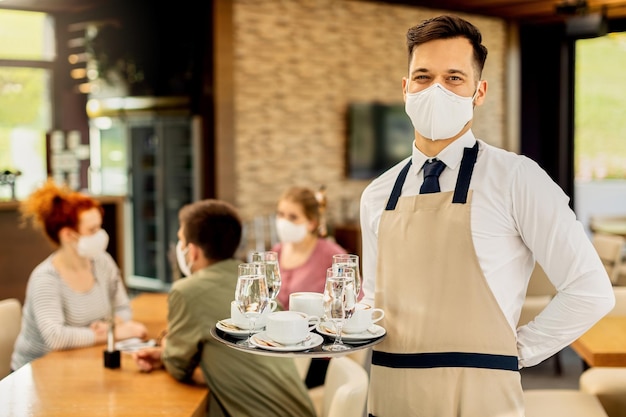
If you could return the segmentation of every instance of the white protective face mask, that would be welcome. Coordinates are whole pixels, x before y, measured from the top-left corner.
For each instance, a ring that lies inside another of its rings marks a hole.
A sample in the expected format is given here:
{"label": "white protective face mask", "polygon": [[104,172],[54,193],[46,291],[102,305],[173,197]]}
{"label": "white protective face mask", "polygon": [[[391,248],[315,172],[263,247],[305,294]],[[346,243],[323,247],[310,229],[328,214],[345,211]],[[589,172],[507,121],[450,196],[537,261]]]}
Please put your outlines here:
{"label": "white protective face mask", "polygon": [[192,273],[191,268],[192,262],[187,263],[186,259],[186,255],[189,249],[188,247],[183,248],[181,240],[178,240],[176,247],[176,252],[177,262],[180,269],[184,276],[190,276]]}
{"label": "white protective face mask", "polygon": [[475,94],[471,97],[462,97],[448,90],[440,84],[436,83],[421,91],[414,93],[409,93],[407,84],[405,110],[417,132],[424,137],[433,140],[449,139],[459,133],[463,128],[473,117],[473,102],[477,94],[481,81],[479,81]]}
{"label": "white protective face mask", "polygon": [[279,240],[283,243],[296,243],[302,241],[306,237],[307,233],[307,223],[297,224],[294,223],[282,218],[278,218],[276,221],[276,225],[277,233]]}
{"label": "white protective face mask", "polygon": [[85,236],[80,236],[77,243],[77,251],[79,255],[83,257],[92,259],[101,254],[104,253],[108,245],[109,237],[107,233],[104,229],[101,229],[95,233],[91,235]]}

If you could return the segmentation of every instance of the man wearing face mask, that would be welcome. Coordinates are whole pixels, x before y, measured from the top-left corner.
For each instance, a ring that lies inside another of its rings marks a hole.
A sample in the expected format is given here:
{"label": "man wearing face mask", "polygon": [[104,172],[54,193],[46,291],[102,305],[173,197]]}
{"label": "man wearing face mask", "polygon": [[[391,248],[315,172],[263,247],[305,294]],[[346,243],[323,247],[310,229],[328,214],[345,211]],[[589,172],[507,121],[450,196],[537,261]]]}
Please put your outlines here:
{"label": "man wearing face mask", "polygon": [[[575,340],[614,306],[612,287],[601,261],[568,204],[568,197],[534,161],[497,148],[475,138],[471,130],[474,108],[485,101],[488,83],[480,78],[487,54],[478,29],[468,22],[455,16],[441,16],[425,21],[407,30],[409,72],[402,82],[406,111],[415,129],[412,155],[373,181],[362,194],[360,215],[363,238],[364,301],[384,309],[387,338],[373,349],[368,410],[371,416],[383,417],[403,415],[481,417],[524,417],[524,409],[519,368],[538,364]],[[541,265],[558,291],[550,305],[529,324],[516,328],[526,289],[535,261]]]}
{"label": "man wearing face mask", "polygon": [[242,226],[239,216],[234,207],[222,201],[209,199],[186,205],[179,212],[179,223],[177,252],[179,267],[189,277],[174,282],[168,296],[168,331],[160,347],[144,349],[133,354],[136,363],[141,370],[147,372],[163,367],[176,379],[182,381],[198,381],[196,369],[201,369],[201,379],[208,385],[210,394],[208,416],[255,416],[313,417],[315,413],[312,403],[292,359],[255,355],[235,350],[214,339],[210,334],[210,330],[219,320],[230,317],[230,304],[234,297],[240,261],[233,257],[240,243]]}
{"label": "man wearing face mask", "polygon": [[27,285],[21,331],[16,341],[10,368],[15,370],[27,363],[51,351],[83,347],[104,343],[107,336],[106,320],[113,308],[116,316],[115,337],[120,340],[133,337],[146,338],[146,329],[143,324],[132,321],[128,296],[121,280],[119,269],[110,255],[106,251],[109,239],[107,233],[101,228],[103,211],[99,203],[90,197],[56,185],[51,179],[22,202],[20,209],[25,220],[30,220],[34,226],[41,229],[57,249],[32,271]]}

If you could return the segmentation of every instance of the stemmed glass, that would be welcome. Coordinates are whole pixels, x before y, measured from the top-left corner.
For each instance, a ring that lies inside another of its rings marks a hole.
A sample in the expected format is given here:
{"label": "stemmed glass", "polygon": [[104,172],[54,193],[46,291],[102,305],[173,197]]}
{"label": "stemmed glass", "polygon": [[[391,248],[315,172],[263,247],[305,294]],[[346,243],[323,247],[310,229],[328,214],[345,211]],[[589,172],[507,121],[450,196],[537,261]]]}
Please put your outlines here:
{"label": "stemmed glass", "polygon": [[353,268],[355,272],[355,291],[358,298],[361,288],[361,283],[362,283],[359,265],[359,256],[354,254],[334,254],[333,257],[333,266],[339,268],[345,267],[349,268]]}
{"label": "stemmed glass", "polygon": [[349,349],[342,341],[342,333],[345,320],[350,318],[354,311],[356,303],[355,280],[355,273],[354,269],[344,267],[340,268],[332,267],[327,269],[326,281],[324,291],[324,296],[323,300],[325,313],[325,320],[333,321],[336,333],[335,339],[333,344],[321,346],[324,351],[341,351]]}
{"label": "stemmed glass", "polygon": [[252,262],[261,262],[265,264],[265,269],[266,279],[268,287],[270,300],[275,300],[280,291],[281,285],[281,278],[278,260],[278,253],[273,251],[267,251],[263,252],[252,252]]}
{"label": "stemmed glass", "polygon": [[235,292],[235,301],[240,311],[249,321],[248,338],[237,343],[243,346],[251,347],[251,337],[256,325],[256,320],[263,312],[269,303],[269,296],[268,287],[266,282],[265,267],[264,263],[253,262],[253,263],[239,264],[238,279]]}

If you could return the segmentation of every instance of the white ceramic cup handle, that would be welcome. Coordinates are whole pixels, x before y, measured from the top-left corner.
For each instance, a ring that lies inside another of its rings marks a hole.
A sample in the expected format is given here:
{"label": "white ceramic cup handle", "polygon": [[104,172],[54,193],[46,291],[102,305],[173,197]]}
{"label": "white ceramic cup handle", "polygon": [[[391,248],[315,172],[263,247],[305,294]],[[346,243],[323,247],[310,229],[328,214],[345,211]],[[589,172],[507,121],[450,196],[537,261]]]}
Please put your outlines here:
{"label": "white ceramic cup handle", "polygon": [[274,300],[270,300],[268,304],[269,307],[272,312],[276,310],[277,306],[277,302]]}
{"label": "white ceramic cup handle", "polygon": [[[372,323],[376,323],[382,319],[385,315],[384,310],[378,308],[374,308],[372,312]],[[376,315],[376,313],[379,313],[379,316],[375,318],[374,319],[374,315]]]}
{"label": "white ceramic cup handle", "polygon": [[[309,323],[309,329],[307,330],[311,331],[315,329],[320,322],[320,318],[317,316],[310,315],[307,319]],[[311,321],[313,321],[313,324],[311,324]]]}

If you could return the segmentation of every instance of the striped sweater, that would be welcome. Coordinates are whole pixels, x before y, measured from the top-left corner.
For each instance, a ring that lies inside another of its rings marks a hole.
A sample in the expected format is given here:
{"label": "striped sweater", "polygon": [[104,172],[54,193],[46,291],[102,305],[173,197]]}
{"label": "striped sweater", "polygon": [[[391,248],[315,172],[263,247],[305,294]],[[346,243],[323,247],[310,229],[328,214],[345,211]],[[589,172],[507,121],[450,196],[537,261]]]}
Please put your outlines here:
{"label": "striped sweater", "polygon": [[88,327],[92,322],[105,319],[109,312],[109,288],[114,291],[116,315],[127,321],[131,318],[131,313],[128,296],[121,280],[119,269],[110,255],[106,252],[93,260],[93,272],[96,282],[92,288],[85,292],[76,292],[65,283],[52,263],[53,253],[33,270],[27,285],[20,333],[15,344],[10,368],[16,370],[25,364],[52,351],[91,346],[95,341],[93,331]]}

